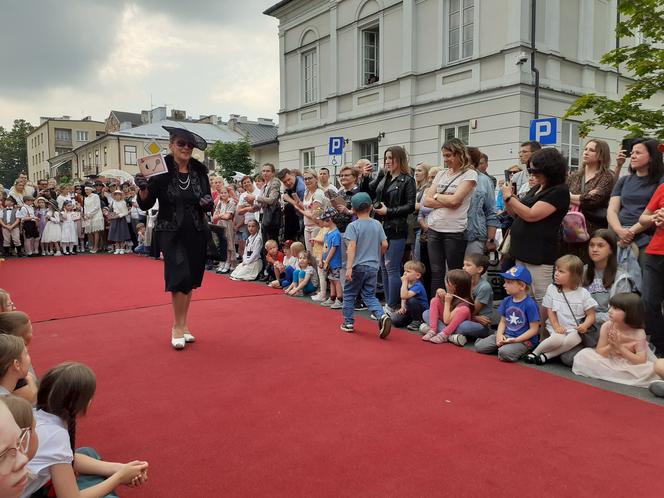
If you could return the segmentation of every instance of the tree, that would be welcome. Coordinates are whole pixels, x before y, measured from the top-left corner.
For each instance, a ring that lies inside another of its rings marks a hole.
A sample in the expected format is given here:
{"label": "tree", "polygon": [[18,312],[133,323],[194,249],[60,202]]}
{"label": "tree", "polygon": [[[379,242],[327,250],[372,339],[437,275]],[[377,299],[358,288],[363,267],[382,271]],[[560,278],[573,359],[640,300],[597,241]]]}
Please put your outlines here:
{"label": "tree", "polygon": [[9,188],[21,172],[27,173],[27,136],[35,129],[30,123],[22,119],[15,119],[11,131],[7,130],[0,126],[0,183]]}
{"label": "tree", "polygon": [[661,0],[618,0],[618,9],[621,16],[616,28],[618,38],[636,37],[645,41],[637,45],[619,47],[608,52],[602,57],[601,62],[624,70],[634,81],[628,84],[624,96],[617,100],[591,93],[578,98],[570,107],[564,117],[579,116],[590,112],[593,116],[583,121],[580,127],[580,135],[585,136],[598,125],[626,130],[629,136],[656,136],[659,140],[664,139],[664,105],[657,108],[645,108],[641,106],[664,87],[664,5]]}
{"label": "tree", "polygon": [[209,157],[213,158],[220,166],[220,173],[226,178],[230,178],[236,171],[245,174],[251,174],[257,165],[251,158],[251,143],[245,138],[237,142],[231,143],[216,142],[210,149],[208,153]]}

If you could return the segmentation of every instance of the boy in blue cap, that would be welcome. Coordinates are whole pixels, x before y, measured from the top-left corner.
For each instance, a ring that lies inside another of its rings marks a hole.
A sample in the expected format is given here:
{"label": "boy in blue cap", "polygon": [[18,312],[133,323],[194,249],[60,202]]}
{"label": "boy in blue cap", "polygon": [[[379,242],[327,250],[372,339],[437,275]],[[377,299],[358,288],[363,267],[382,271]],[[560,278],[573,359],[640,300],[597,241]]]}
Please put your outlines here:
{"label": "boy in blue cap", "polygon": [[378,319],[379,337],[384,340],[390,333],[392,324],[391,318],[384,312],[376,295],[376,285],[381,256],[387,250],[388,244],[386,236],[380,222],[370,217],[372,202],[368,194],[360,191],[351,198],[351,205],[358,219],[349,224],[344,234],[344,238],[348,243],[346,254],[347,258],[346,281],[343,291],[343,310],[344,322],[340,328],[346,332],[354,332],[354,304],[359,294],[374,318]]}
{"label": "boy in blue cap", "polygon": [[487,354],[493,354],[497,353],[500,360],[510,362],[515,362],[532,350],[539,343],[539,309],[537,304],[529,294],[532,277],[527,268],[520,266],[515,266],[501,275],[504,279],[504,287],[508,295],[501,303],[498,310],[501,317],[496,333],[483,339],[478,339],[475,343],[476,352]]}

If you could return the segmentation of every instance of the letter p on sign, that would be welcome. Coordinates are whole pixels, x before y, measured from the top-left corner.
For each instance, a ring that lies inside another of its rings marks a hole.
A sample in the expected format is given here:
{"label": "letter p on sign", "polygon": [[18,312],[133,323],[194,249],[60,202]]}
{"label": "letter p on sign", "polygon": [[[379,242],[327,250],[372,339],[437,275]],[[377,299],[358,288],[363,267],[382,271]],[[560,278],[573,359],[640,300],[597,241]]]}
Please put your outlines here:
{"label": "letter p on sign", "polygon": [[531,120],[530,125],[530,130],[529,139],[537,141],[542,145],[555,145],[557,142],[557,118],[547,118],[543,119]]}
{"label": "letter p on sign", "polygon": [[328,155],[333,156],[342,155],[344,147],[344,137],[329,137],[329,150]]}

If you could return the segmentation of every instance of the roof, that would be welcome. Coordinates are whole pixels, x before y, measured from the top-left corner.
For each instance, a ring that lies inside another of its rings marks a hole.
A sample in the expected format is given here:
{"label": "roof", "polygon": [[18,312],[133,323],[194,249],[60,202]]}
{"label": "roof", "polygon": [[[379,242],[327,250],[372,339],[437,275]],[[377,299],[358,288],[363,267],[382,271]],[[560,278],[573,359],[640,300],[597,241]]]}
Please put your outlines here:
{"label": "roof", "polygon": [[263,12],[263,14],[267,15],[271,15],[273,13],[277,10],[291,2],[293,0],[282,0],[270,7]]}
{"label": "roof", "polygon": [[212,144],[218,141],[225,142],[238,142],[243,136],[229,129],[226,125],[216,125],[205,123],[197,123],[176,121],[168,119],[143,125],[113,133],[112,135],[128,137],[159,139],[169,140],[169,133],[161,126],[171,126],[188,130],[201,136],[208,144]]}
{"label": "roof", "polygon": [[253,146],[268,144],[277,142],[278,127],[272,124],[268,124],[245,122],[237,122],[235,126],[239,130],[246,134],[249,141]]}
{"label": "roof", "polygon": [[116,111],[112,110],[111,113],[117,118],[120,123],[129,122],[134,126],[139,126],[143,124],[141,118],[141,114],[137,113],[124,112],[120,111]]}

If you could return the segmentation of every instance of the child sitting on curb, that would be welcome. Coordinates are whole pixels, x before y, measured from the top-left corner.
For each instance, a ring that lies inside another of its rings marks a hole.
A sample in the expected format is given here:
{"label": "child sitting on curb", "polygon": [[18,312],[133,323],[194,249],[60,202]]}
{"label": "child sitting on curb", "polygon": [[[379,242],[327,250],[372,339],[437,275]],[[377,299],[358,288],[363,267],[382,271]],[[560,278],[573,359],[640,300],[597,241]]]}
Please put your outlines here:
{"label": "child sitting on curb", "polygon": [[394,326],[401,327],[406,327],[410,330],[418,331],[422,321],[422,314],[429,308],[429,304],[426,291],[421,281],[422,276],[425,272],[425,268],[423,262],[410,260],[404,264],[404,272],[401,278],[402,283],[400,292],[401,298],[401,306],[397,313],[391,316]]}
{"label": "child sitting on curb", "polygon": [[515,266],[501,275],[504,279],[504,287],[508,295],[499,305],[500,322],[496,333],[475,342],[476,351],[485,354],[497,354],[500,361],[515,362],[532,350],[539,342],[539,309],[533,298],[529,296],[532,277],[527,268],[520,266]]}

